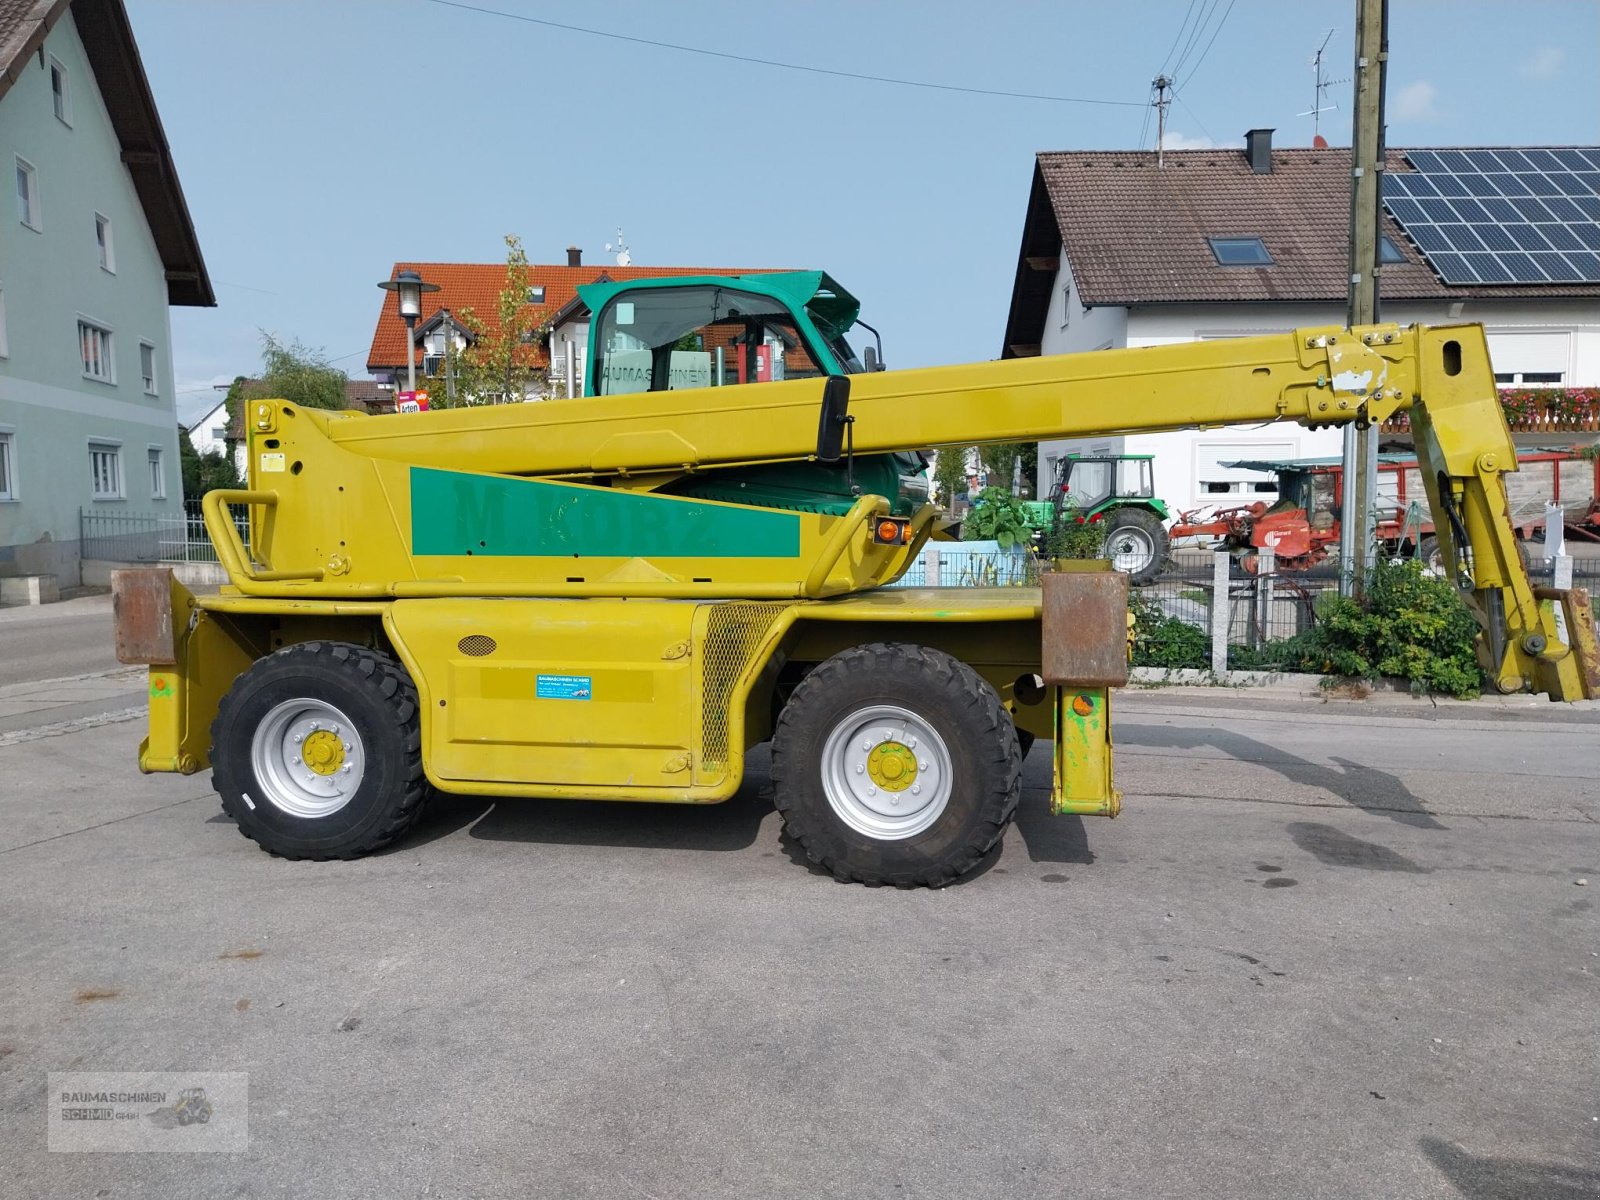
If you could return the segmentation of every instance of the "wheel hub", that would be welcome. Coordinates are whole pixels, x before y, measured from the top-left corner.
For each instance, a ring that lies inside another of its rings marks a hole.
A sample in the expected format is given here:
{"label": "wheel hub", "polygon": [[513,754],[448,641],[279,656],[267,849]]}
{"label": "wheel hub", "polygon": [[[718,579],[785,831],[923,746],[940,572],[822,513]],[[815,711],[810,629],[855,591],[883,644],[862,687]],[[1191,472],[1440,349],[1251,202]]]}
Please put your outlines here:
{"label": "wheel hub", "polygon": [[917,778],[918,766],[914,751],[898,741],[885,741],[876,746],[867,754],[867,774],[875,786],[894,792],[901,792],[912,786]]}
{"label": "wheel hub", "polygon": [[338,772],[344,761],[343,747],[338,735],[329,730],[316,730],[305,738],[301,753],[306,765],[318,775],[330,776]]}

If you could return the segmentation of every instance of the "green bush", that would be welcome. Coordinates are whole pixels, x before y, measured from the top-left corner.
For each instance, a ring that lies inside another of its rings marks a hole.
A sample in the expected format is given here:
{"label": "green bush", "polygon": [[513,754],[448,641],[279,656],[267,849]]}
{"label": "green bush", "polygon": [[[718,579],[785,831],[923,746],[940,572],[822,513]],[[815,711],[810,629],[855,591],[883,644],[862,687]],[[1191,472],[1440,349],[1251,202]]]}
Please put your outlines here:
{"label": "green bush", "polygon": [[1483,679],[1474,651],[1479,626],[1448,579],[1428,574],[1421,563],[1412,560],[1396,562],[1379,561],[1370,579],[1365,604],[1331,594],[1319,600],[1316,626],[1279,647],[1284,668],[1367,679],[1383,676],[1407,679],[1418,692],[1441,692],[1465,698],[1479,693]]}
{"label": "green bush", "polygon": [[962,540],[995,540],[1003,551],[1016,544],[1028,544],[1032,531],[1026,508],[1008,490],[996,487],[987,487],[980,493],[973,507],[962,522]]}
{"label": "green bush", "polygon": [[1068,507],[1062,512],[1060,524],[1045,535],[1042,548],[1045,559],[1093,559],[1099,557],[1104,546],[1106,529],[1102,521],[1084,521],[1077,510]]}
{"label": "green bush", "polygon": [[1177,618],[1164,614],[1156,602],[1136,592],[1130,598],[1129,608],[1134,618],[1134,641],[1132,662],[1134,666],[1170,669],[1193,669],[1208,670],[1211,666],[1211,639],[1205,632]]}

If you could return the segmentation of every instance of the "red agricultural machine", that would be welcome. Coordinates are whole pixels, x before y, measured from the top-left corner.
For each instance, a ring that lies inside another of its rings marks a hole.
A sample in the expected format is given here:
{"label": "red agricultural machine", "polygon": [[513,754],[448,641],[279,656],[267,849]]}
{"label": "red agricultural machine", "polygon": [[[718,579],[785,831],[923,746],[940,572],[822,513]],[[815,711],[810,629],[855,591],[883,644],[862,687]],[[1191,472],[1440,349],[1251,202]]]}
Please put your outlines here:
{"label": "red agricultural machine", "polygon": [[[1231,462],[1226,466],[1273,472],[1278,476],[1279,501],[1220,509],[1204,518],[1199,510],[1182,513],[1168,531],[1171,540],[1208,535],[1241,552],[1243,568],[1254,571],[1257,551],[1272,548],[1278,570],[1303,571],[1316,567],[1338,550],[1344,473],[1338,458],[1307,458],[1288,460]],[[1518,455],[1518,471],[1505,474],[1512,523],[1520,540],[1542,540],[1547,503],[1564,508],[1567,537],[1600,543],[1600,461],[1561,451],[1531,451]],[[1404,452],[1379,455],[1377,539],[1382,550],[1389,555],[1414,554],[1437,567],[1438,547],[1416,456]]]}

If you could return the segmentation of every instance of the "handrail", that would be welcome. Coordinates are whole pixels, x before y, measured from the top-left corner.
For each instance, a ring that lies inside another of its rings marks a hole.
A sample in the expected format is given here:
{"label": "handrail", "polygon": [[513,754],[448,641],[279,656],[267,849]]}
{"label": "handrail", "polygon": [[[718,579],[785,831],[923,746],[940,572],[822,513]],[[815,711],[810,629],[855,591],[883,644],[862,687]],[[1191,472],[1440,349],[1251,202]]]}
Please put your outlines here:
{"label": "handrail", "polygon": [[275,507],[279,499],[277,491],[240,489],[213,489],[202,496],[202,514],[208,533],[223,565],[236,584],[241,580],[253,582],[320,581],[325,576],[321,568],[305,571],[276,571],[269,568],[258,570],[250,558],[229,511],[231,505],[257,505],[270,509]]}

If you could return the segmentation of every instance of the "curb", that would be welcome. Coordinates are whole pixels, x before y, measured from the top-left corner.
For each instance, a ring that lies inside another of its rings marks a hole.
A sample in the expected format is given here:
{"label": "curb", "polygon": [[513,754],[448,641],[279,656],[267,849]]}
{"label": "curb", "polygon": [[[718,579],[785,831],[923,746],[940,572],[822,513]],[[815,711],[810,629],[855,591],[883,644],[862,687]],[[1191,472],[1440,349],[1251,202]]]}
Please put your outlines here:
{"label": "curb", "polygon": [[[1357,689],[1324,686],[1331,677],[1302,673],[1259,671],[1229,671],[1219,675],[1206,670],[1132,667],[1128,687],[1185,689],[1213,693],[1225,688],[1328,702],[1393,704],[1414,703],[1453,707],[1522,710],[1544,708],[1557,703],[1537,694],[1502,695],[1486,693],[1470,699],[1413,693],[1406,682],[1388,679],[1363,682],[1364,694],[1357,694]],[[1600,700],[1581,700],[1562,703],[1560,711],[1600,711]]]}

